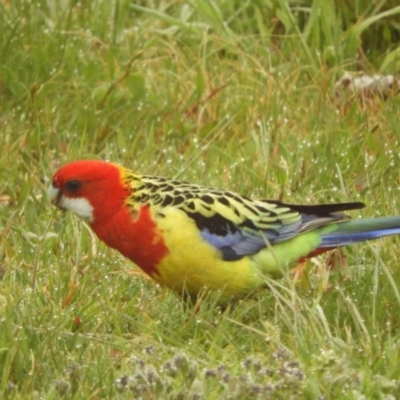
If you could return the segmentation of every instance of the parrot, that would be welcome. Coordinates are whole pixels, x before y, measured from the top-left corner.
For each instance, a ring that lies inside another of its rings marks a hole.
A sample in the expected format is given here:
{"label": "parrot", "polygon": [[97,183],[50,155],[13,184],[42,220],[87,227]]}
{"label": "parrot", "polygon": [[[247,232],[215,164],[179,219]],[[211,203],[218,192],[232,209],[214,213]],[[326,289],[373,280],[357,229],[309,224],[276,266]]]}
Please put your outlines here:
{"label": "parrot", "polygon": [[275,278],[307,259],[336,248],[400,233],[400,216],[394,216],[352,220],[344,211],[357,210],[366,206],[360,202],[308,205],[288,204],[277,200],[253,199],[228,190],[216,189],[162,177],[139,174],[112,162],[96,160],[80,160],[71,162],[61,167],[53,176],[48,192],[49,201],[62,210],[71,212],[88,224],[100,240],[132,261],[158,283],[173,290],[182,296],[195,299],[203,289],[218,293],[221,305],[244,298],[266,286],[267,278]]}

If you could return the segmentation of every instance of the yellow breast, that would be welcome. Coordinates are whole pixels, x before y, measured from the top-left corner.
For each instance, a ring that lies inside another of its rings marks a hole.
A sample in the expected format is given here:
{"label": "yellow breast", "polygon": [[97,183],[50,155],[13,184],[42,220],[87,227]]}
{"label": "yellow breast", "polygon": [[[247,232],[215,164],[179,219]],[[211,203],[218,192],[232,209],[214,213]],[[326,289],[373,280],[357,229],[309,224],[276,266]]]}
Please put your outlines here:
{"label": "yellow breast", "polygon": [[187,293],[192,296],[196,296],[201,289],[206,287],[214,291],[221,291],[220,302],[228,301],[231,297],[238,298],[243,297],[263,285],[264,281],[262,274],[253,261],[248,256],[236,261],[224,261],[219,251],[203,240],[194,221],[186,215],[184,211],[171,207],[162,208],[162,215],[154,215],[157,226],[161,231],[169,252],[168,256],[163,259],[157,266],[160,274],[152,276],[155,280],[180,293]]}

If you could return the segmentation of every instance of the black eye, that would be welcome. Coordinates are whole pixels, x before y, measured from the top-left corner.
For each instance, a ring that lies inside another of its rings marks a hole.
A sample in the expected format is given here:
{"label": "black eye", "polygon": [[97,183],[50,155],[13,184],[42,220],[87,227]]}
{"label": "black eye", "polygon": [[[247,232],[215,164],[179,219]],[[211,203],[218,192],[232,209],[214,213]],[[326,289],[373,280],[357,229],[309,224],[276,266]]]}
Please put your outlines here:
{"label": "black eye", "polygon": [[66,190],[70,192],[74,192],[81,188],[82,184],[82,182],[78,180],[70,180],[65,183],[65,186]]}

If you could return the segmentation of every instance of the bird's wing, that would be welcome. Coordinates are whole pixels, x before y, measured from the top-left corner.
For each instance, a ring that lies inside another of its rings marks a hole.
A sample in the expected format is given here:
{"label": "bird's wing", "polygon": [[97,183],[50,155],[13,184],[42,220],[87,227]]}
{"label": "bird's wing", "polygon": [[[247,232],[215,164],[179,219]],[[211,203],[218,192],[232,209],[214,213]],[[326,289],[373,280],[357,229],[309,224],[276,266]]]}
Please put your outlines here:
{"label": "bird's wing", "polygon": [[130,198],[131,204],[145,203],[156,209],[161,209],[165,207],[176,207],[184,211],[189,217],[193,219],[203,239],[216,248],[220,250],[224,260],[237,260],[246,255],[254,254],[264,247],[293,238],[299,234],[334,221],[342,220],[348,217],[340,211],[363,207],[363,203],[351,203],[310,206],[292,205],[270,200],[253,200],[228,191],[209,188],[152,176],[141,176],[140,184],[136,183]]}

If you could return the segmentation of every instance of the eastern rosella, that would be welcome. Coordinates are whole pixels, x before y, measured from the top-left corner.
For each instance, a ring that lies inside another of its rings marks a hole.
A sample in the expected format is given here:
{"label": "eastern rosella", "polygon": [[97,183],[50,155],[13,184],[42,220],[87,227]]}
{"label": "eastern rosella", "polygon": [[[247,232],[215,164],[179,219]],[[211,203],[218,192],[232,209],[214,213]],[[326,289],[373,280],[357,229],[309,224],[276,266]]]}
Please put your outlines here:
{"label": "eastern rosella", "polygon": [[51,202],[63,210],[68,210],[87,222],[100,239],[136,264],[156,281],[180,293],[187,293],[194,298],[203,287],[221,291],[220,303],[226,303],[232,298],[242,298],[264,285],[266,277],[279,275],[283,268],[293,267],[300,261],[334,248],[385,236],[400,233],[400,216],[350,221],[342,211],[363,208],[364,204],[358,202],[352,203],[317,205],[295,205],[269,200],[256,200],[228,191],[200,186],[155,176],[140,175],[113,163],[92,160],[72,162],[59,169],[54,175],[48,192]]}

